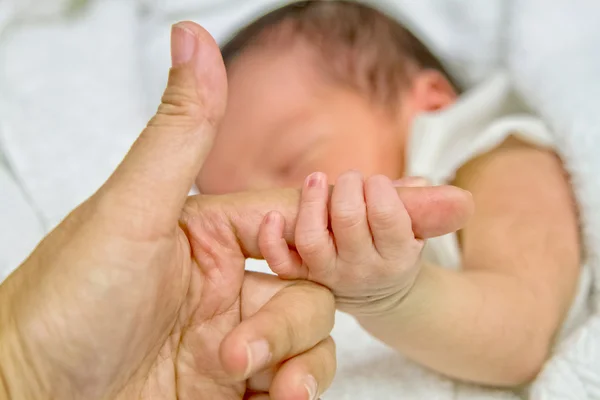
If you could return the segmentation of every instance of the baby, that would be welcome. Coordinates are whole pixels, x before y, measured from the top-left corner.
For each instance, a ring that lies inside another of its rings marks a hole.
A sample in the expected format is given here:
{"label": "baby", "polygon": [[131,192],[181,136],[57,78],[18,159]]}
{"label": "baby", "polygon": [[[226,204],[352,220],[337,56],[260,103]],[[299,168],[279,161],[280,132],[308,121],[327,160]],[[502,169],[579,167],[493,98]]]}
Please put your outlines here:
{"label": "baby", "polygon": [[[272,269],[285,279],[311,279],[333,290],[340,309],[353,314],[367,331],[415,361],[454,378],[497,386],[516,386],[534,378],[550,353],[554,338],[577,311],[572,305],[579,273],[581,249],[576,211],[569,182],[553,149],[552,137],[542,122],[530,114],[511,89],[509,81],[502,73],[463,95],[440,63],[413,34],[389,17],[365,5],[340,1],[306,1],[282,7],[244,28],[222,49],[229,76],[228,108],[217,139],[197,182],[203,193],[223,193],[253,189],[304,185],[295,235],[296,247],[290,250],[281,239],[283,220],[277,213],[270,213],[262,224],[259,242],[262,252]],[[408,215],[393,186],[451,184],[472,192],[476,212],[464,230],[426,242],[414,235]],[[336,183],[329,202],[328,183]]]}

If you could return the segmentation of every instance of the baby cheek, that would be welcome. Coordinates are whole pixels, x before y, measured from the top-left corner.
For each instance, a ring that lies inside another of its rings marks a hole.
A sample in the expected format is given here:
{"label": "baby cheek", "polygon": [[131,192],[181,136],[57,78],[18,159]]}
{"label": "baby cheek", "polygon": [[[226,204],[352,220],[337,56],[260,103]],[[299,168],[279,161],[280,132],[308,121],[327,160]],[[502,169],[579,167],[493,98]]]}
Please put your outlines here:
{"label": "baby cheek", "polygon": [[225,170],[213,166],[207,163],[201,172],[196,181],[197,186],[201,193],[205,194],[218,195],[230,193],[244,190],[238,182],[238,178],[235,174],[229,173]]}
{"label": "baby cheek", "polygon": [[389,173],[396,173],[393,171],[389,171],[382,167],[381,163],[374,157],[364,157],[364,154],[356,157],[348,157],[348,156],[337,158],[339,159],[332,158],[329,163],[328,167],[325,171],[328,175],[330,184],[334,184],[339,176],[346,172],[353,170],[359,171],[363,176],[365,178],[379,174],[387,175]]}
{"label": "baby cheek", "polygon": [[339,175],[350,170],[357,170],[362,173],[365,178],[373,175],[382,174],[394,179],[399,178],[401,171],[401,160],[395,149],[395,146],[381,142],[376,137],[364,137],[360,136],[338,142],[329,146],[327,157],[323,157],[320,162],[323,167],[323,172],[327,173],[332,183],[336,180]]}
{"label": "baby cheek", "polygon": [[337,146],[328,146],[328,150],[315,149],[313,154],[307,156],[300,162],[285,168],[273,169],[268,173],[273,177],[276,187],[301,187],[306,177],[315,172],[322,172],[326,174],[328,179],[328,184],[334,184],[340,175],[351,170],[356,170],[362,173],[365,178],[373,175],[382,174],[394,179],[399,179],[402,175],[401,161],[400,157],[387,156],[383,157],[380,152],[372,150],[371,146],[367,145],[361,150],[357,144],[341,144]]}

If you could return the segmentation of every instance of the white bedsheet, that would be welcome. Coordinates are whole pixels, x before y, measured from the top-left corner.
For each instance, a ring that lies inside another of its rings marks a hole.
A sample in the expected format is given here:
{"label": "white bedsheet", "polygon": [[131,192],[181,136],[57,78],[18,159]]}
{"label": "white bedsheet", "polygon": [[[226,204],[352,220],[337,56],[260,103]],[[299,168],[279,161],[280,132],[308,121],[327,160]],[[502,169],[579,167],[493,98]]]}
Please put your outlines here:
{"label": "white bedsheet", "polygon": [[[167,76],[169,25],[177,19],[193,19],[203,24],[219,39],[223,39],[232,28],[277,0],[170,0],[88,0],[88,9],[67,19],[59,17],[77,0],[27,0],[32,4],[43,4],[44,8],[24,7],[22,0],[0,1],[0,26],[8,20],[9,7],[22,22],[5,29],[0,41],[0,146],[7,163],[0,162],[0,277],[17,264],[47,230],[59,222],[69,210],[92,193],[113,169],[155,108]],[[596,288],[600,287],[598,268],[600,241],[600,159],[595,153],[600,149],[600,79],[600,27],[595,20],[600,13],[600,4],[592,1],[492,0],[477,3],[467,0],[371,0],[398,15],[421,33],[467,85],[475,83],[502,63],[509,68],[527,98],[557,131],[563,147],[563,156],[572,175],[583,218],[583,230],[591,261],[596,270]],[[334,335],[338,344],[339,374],[325,399],[513,399],[521,397],[513,392],[492,390],[456,383],[415,365],[366,335],[349,316],[338,314]],[[557,353],[534,384],[530,398],[538,400],[563,399],[585,400],[600,399],[600,317],[591,315],[586,325],[558,346]],[[265,268],[262,263],[250,262],[253,269]],[[33,19],[29,11],[37,10]]]}

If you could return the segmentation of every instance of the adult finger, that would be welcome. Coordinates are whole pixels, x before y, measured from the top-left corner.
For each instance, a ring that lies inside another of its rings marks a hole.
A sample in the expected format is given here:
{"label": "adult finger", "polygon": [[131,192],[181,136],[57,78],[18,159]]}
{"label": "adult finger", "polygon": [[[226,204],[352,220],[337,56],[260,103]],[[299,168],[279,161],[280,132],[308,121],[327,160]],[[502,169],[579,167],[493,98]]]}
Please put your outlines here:
{"label": "adult finger", "polygon": [[437,186],[435,187],[400,187],[396,190],[410,217],[414,234],[418,239],[427,239],[444,235],[462,229],[475,210],[471,193],[453,186]]}
{"label": "adult finger", "polygon": [[331,196],[331,225],[334,235],[338,254],[340,258],[347,261],[351,260],[357,263],[361,262],[360,256],[368,253],[373,247],[372,238],[367,217],[367,210],[365,202],[364,179],[361,173],[357,171],[350,171],[339,176]]}
{"label": "adult finger", "polygon": [[421,187],[430,186],[430,185],[429,181],[425,178],[421,177],[417,177],[407,176],[409,177],[404,177],[400,179],[396,180],[392,182],[395,188],[396,187]]}
{"label": "adult finger", "polygon": [[[328,290],[313,283],[304,281],[292,282],[285,282],[268,275],[247,273],[242,290],[242,301],[243,321],[223,339],[220,349],[221,361],[226,371],[235,379],[246,379],[258,372],[307,351],[328,337],[333,327],[335,308],[333,296]],[[264,287],[268,285],[281,288],[268,300],[264,303],[264,294],[272,290]]]}
{"label": "adult finger", "polygon": [[[262,258],[258,244],[259,228],[267,213],[275,210],[285,218],[285,227],[283,236],[289,245],[295,245],[294,228],[298,214],[298,206],[300,199],[300,191],[293,189],[272,190],[241,193],[222,196],[196,196],[189,199],[181,220],[192,237],[206,235],[207,221],[212,221],[209,225],[218,231],[214,235],[227,231],[234,235],[235,245],[239,244],[247,257]],[[417,238],[425,239],[450,233],[462,228],[473,212],[473,201],[470,193],[452,186],[439,186],[437,187],[401,187],[396,189],[411,219],[413,232]]]}
{"label": "adult finger", "polygon": [[298,399],[315,400],[327,390],[331,384],[335,375],[336,369],[336,362],[335,345],[333,339],[329,337],[310,350],[289,360],[282,365],[276,373],[270,388],[270,395],[273,400],[291,400]]}
{"label": "adult finger", "polygon": [[281,364],[250,377],[247,382],[248,389],[253,393],[270,393],[271,399],[278,400],[285,400],[304,399],[311,400],[316,398],[328,389],[332,382],[335,375],[337,365],[335,344],[332,338],[328,337],[311,349],[286,361]]}
{"label": "adult finger", "polygon": [[225,70],[219,48],[208,32],[198,25],[191,22],[183,22],[172,27],[172,64],[167,87],[157,112],[134,144],[121,164],[101,191],[109,198],[131,210],[140,210],[146,227],[150,224],[171,227],[176,222],[189,191],[212,144],[217,128],[225,110],[227,86]]}

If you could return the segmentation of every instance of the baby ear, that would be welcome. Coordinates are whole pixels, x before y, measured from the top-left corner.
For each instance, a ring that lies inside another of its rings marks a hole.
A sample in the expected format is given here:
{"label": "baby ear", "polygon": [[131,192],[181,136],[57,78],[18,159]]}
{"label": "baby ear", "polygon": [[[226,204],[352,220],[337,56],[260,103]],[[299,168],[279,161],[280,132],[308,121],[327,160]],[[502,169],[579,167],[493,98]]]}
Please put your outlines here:
{"label": "baby ear", "polygon": [[447,78],[441,72],[430,69],[426,69],[417,72],[414,77],[411,87],[411,95],[415,109],[421,112],[428,112],[440,110],[449,106],[455,102],[457,98],[457,93]]}

